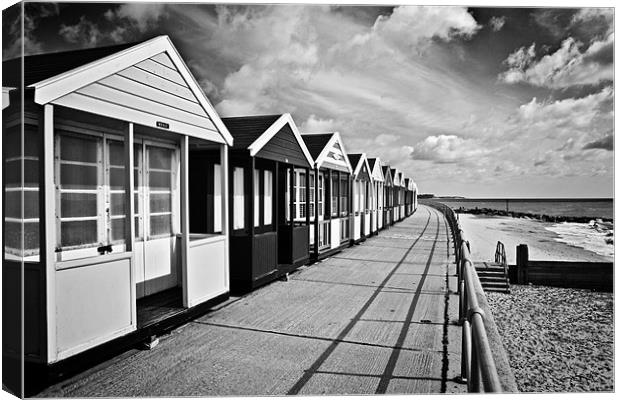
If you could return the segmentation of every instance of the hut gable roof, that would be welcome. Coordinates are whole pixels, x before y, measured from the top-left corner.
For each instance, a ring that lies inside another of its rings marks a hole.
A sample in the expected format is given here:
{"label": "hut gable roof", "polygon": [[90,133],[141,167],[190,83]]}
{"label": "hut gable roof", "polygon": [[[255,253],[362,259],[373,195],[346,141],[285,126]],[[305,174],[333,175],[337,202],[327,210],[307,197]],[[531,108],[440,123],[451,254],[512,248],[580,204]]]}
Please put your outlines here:
{"label": "hut gable roof", "polygon": [[383,166],[382,165],[382,169],[384,177],[386,184],[390,186],[393,185],[393,179],[391,171],[391,168],[387,165]]}
{"label": "hut gable roof", "polygon": [[367,158],[368,162],[371,172],[372,179],[375,181],[384,182],[385,178],[384,177],[383,170],[381,166],[381,163],[379,158]]}
{"label": "hut gable roof", "polygon": [[[319,152],[316,156],[313,155],[315,167],[318,168],[325,166],[329,168],[345,171],[349,173],[353,172],[352,166],[348,157],[341,138],[339,132],[335,132],[328,134],[301,134],[308,147],[311,148],[311,152]],[[321,143],[323,146],[320,151],[318,150]]]}
{"label": "hut gable roof", "polygon": [[314,162],[290,114],[286,113],[281,115],[272,115],[232,117],[222,119],[235,141],[233,149],[248,149],[251,156],[257,156],[309,167],[312,167]]}
{"label": "hut gable roof", "polygon": [[371,170],[367,160],[366,153],[359,153],[357,154],[348,154],[349,159],[353,168],[353,174],[356,179],[361,179],[372,180],[371,175]]}
{"label": "hut gable roof", "polygon": [[[23,57],[24,65],[24,85],[28,86],[33,84],[61,74],[84,65],[114,54],[139,44],[138,42],[109,46],[77,50],[31,55]],[[3,86],[8,86],[21,87],[21,67],[22,57],[14,58],[3,62]]]}
{"label": "hut gable roof", "polygon": [[[232,145],[232,137],[168,37],[164,35],[139,43],[42,55],[29,56],[24,60],[32,70],[27,72],[26,85],[34,90],[34,101],[39,104],[55,104],[90,112],[99,113],[113,117],[159,127],[155,122],[162,120],[164,126],[173,131],[182,132],[198,137]],[[105,113],[101,111],[105,105]]]}
{"label": "hut gable roof", "polygon": [[360,165],[360,161],[362,158],[363,154],[359,153],[353,154],[350,153],[346,155],[349,157],[349,160],[353,169],[354,169],[354,174],[357,169],[359,163]]}
{"label": "hut gable roof", "polygon": [[233,149],[246,149],[275,123],[281,115],[261,115],[259,116],[227,117],[222,118],[222,120],[234,139]]}
{"label": "hut gable roof", "polygon": [[400,180],[400,171],[394,168],[391,168],[390,170],[392,177],[392,181],[394,186],[399,186],[401,185]]}
{"label": "hut gable roof", "polygon": [[315,160],[321,153],[331,138],[333,134],[330,133],[326,134],[302,134],[303,139],[311,155]]}

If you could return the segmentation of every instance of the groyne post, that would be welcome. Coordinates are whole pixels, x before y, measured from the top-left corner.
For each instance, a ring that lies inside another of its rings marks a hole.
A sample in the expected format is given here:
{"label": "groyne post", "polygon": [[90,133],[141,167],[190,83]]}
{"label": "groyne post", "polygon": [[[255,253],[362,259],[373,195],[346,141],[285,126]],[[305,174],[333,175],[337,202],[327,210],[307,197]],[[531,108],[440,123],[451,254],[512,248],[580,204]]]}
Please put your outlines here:
{"label": "groyne post", "polygon": [[518,273],[517,272],[518,284],[527,284],[528,278],[528,274],[529,250],[527,244],[519,244],[516,249],[516,261]]}

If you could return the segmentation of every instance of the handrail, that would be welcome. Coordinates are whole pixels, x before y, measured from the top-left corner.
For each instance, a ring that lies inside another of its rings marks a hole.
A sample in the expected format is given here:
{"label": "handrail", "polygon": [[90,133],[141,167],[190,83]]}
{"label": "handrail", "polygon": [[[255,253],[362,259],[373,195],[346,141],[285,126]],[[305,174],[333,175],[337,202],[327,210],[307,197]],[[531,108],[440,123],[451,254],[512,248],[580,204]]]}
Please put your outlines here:
{"label": "handrail", "polygon": [[427,202],[427,204],[441,211],[445,216],[450,226],[455,246],[459,299],[459,321],[462,325],[461,381],[467,382],[469,392],[489,392],[498,393],[503,391],[486,331],[484,313],[478,302],[479,296],[485,296],[484,292],[471,257],[471,250],[470,243],[466,238],[459,221],[453,210],[441,203]]}
{"label": "handrail", "polygon": [[508,268],[507,264],[506,253],[504,244],[500,241],[498,241],[496,246],[495,257],[495,263],[499,263],[503,268],[504,271],[504,275],[508,281]]}

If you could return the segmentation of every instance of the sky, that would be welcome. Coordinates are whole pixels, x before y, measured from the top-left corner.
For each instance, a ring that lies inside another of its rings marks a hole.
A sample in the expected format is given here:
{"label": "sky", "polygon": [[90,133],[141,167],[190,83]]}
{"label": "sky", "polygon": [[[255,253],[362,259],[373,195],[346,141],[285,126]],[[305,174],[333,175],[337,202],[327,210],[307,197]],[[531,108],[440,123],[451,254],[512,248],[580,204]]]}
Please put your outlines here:
{"label": "sky", "polygon": [[[349,153],[365,152],[369,157],[379,157],[415,180],[421,193],[475,197],[613,197],[614,68],[613,59],[614,39],[613,8],[489,8],[396,6],[248,5],[109,3],[28,3],[25,8],[23,41],[26,55],[141,41],[164,33],[170,37],[221,117],[248,115],[290,113],[302,132],[340,132]],[[17,12],[3,11],[3,60],[20,56],[21,31]]]}

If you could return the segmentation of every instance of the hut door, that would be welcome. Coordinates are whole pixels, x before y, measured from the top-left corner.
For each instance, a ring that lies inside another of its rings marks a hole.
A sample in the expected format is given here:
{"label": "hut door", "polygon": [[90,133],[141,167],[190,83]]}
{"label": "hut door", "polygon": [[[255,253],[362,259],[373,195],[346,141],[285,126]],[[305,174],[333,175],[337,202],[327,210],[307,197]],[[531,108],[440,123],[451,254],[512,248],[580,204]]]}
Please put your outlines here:
{"label": "hut door", "polygon": [[177,286],[178,282],[177,253],[177,245],[176,234],[179,230],[179,212],[180,208],[178,190],[179,185],[178,176],[178,149],[174,146],[152,142],[144,140],[135,144],[134,153],[134,192],[136,233],[135,250],[136,277],[137,287],[136,294],[138,298],[146,296]]}

